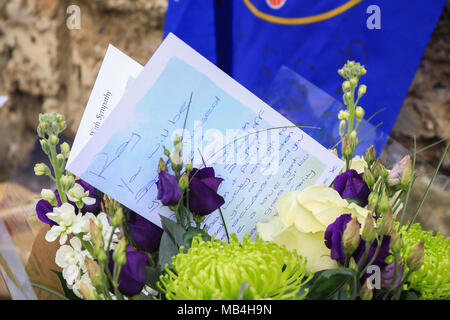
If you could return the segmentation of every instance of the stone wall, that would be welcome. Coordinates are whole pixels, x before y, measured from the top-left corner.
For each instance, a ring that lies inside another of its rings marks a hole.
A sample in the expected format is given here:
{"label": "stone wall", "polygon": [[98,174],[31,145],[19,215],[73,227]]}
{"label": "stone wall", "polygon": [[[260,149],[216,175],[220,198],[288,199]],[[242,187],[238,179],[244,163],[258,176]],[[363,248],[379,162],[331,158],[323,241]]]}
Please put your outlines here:
{"label": "stone wall", "polygon": [[[394,127],[390,136],[412,151],[413,148],[413,136],[417,136],[417,144],[419,149],[439,140],[450,137],[450,1],[448,1],[430,40],[418,70],[415,76]],[[420,154],[421,158],[432,165],[436,166],[443,150],[443,143],[439,146]],[[441,171],[450,176],[450,152],[448,152]]]}
{"label": "stone wall", "polygon": [[10,99],[0,112],[0,181],[7,180],[13,166],[35,140],[35,129],[37,125],[37,117],[40,112],[59,111],[66,116],[69,137],[74,135],[86,104],[108,44],[111,43],[143,65],[155,50],[161,41],[164,16],[167,5],[166,0],[79,0],[75,2],[81,8],[81,28],[70,30],[66,27],[66,20],[69,16],[66,11],[73,1],[63,0],[0,0],[0,95],[6,94]]}

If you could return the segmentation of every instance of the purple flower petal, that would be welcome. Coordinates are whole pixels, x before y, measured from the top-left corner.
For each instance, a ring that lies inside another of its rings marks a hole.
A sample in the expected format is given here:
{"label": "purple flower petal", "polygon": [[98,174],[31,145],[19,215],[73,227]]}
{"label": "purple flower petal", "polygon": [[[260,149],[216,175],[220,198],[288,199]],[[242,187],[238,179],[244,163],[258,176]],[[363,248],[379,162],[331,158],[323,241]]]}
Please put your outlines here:
{"label": "purple flower petal", "polygon": [[366,206],[368,201],[368,197],[370,193],[370,190],[367,185],[363,180],[363,174],[358,174],[356,170],[350,169],[341,174],[336,178],[333,186],[336,191],[340,194],[342,198],[349,198],[356,199],[360,201],[362,206]]}
{"label": "purple flower petal", "polygon": [[135,243],[138,248],[148,252],[153,252],[158,250],[163,231],[163,230],[151,222],[137,214],[131,211],[129,220],[127,222],[131,235]]}
{"label": "purple flower petal", "polygon": [[47,224],[51,227],[55,225],[57,225],[57,223],[52,220],[48,218],[46,214],[53,211],[54,207],[47,201],[42,199],[36,204],[36,210],[38,218],[43,222]]}
{"label": "purple flower petal", "polygon": [[[146,278],[146,266],[148,258],[144,252],[132,251],[131,246],[129,246],[126,251],[126,264],[122,267],[121,272],[119,276],[119,291],[127,296],[132,296],[140,292],[143,288],[145,284]],[[112,257],[114,251],[110,251],[109,258],[109,268],[112,273],[114,269],[114,261]]]}
{"label": "purple flower petal", "polygon": [[175,177],[166,171],[160,171],[158,177],[159,175],[159,180],[156,182],[158,190],[157,199],[161,201],[163,205],[167,206],[171,205],[175,205],[179,202],[181,195],[181,191],[178,186],[178,183]]}

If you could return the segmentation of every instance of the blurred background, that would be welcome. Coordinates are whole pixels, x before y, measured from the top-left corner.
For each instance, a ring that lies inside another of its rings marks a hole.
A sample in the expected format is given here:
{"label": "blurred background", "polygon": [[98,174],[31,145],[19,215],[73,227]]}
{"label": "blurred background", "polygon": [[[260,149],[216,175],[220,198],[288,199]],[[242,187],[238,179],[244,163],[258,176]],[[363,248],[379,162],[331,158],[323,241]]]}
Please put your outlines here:
{"label": "blurred background", "polygon": [[[73,2],[64,0],[0,0],[0,216],[9,232],[23,265],[27,260],[35,237],[42,225],[36,218],[34,208],[42,187],[49,187],[47,179],[34,176],[33,167],[36,162],[44,160],[37,142],[36,130],[39,113],[57,111],[65,115],[68,126],[66,135],[69,142],[73,139],[108,45],[112,44],[143,65],[147,62],[162,40],[165,16],[168,4],[166,0],[76,0],[81,10],[82,28],[70,31],[66,26],[67,14],[66,10]],[[433,33],[382,155],[383,159],[391,165],[405,154],[412,151],[414,134],[419,149],[450,136],[450,1],[448,1]],[[418,218],[425,228],[437,230],[448,236],[450,232],[450,157],[448,153],[436,180]],[[444,149],[445,144],[441,143],[418,155],[418,177],[408,209],[410,216],[416,208]],[[8,299],[9,293],[0,275],[0,298]]]}

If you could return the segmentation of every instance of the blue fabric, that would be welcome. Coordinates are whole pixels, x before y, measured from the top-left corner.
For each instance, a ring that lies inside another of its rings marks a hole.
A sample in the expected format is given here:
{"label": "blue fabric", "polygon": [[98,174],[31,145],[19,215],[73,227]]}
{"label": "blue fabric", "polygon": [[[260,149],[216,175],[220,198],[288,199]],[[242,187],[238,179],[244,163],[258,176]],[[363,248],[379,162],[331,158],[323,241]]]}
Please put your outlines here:
{"label": "blue fabric", "polygon": [[[360,105],[365,108],[367,117],[382,108],[388,109],[370,120],[372,125],[383,122],[378,135],[373,138],[377,152],[381,151],[396,119],[430,37],[445,4],[445,0],[422,1],[416,0],[381,0],[377,1],[331,0],[316,1],[294,0],[170,0],[166,17],[165,34],[172,32],[217,65],[240,83],[298,125],[311,125],[316,118],[310,116],[309,107],[302,108],[298,101],[296,107],[287,108],[286,104],[297,99],[295,90],[284,90],[288,95],[274,103],[273,97],[278,95],[274,88],[294,86],[297,77],[279,76],[283,66],[316,86],[338,101],[342,102],[341,78],[336,71],[348,60],[354,60],[366,66],[368,74],[360,81],[368,86],[367,94],[360,100]],[[293,18],[316,16],[347,4],[351,4],[343,12],[325,20],[310,23],[286,25],[259,17],[250,10],[251,5],[261,13],[276,17]],[[369,29],[365,23],[372,14],[366,10],[371,4],[380,7],[381,29]],[[281,4],[280,9],[272,8],[267,3]],[[328,141],[319,137],[318,141],[328,146]]]}

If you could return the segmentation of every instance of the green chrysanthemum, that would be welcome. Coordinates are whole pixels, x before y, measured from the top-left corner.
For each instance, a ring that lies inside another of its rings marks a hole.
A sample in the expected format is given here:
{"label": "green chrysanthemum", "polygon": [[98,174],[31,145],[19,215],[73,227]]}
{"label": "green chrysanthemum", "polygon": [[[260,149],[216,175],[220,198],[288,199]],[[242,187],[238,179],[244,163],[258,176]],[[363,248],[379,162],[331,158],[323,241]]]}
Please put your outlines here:
{"label": "green chrysanthemum", "polygon": [[450,299],[450,239],[438,232],[435,236],[432,231],[423,231],[421,225],[417,223],[413,225],[407,233],[406,226],[401,228],[402,239],[404,243],[401,255],[405,258],[409,256],[412,248],[423,238],[425,247],[423,263],[420,269],[412,273],[407,282],[407,288],[415,290],[421,293],[420,299],[440,299],[445,300]]}
{"label": "green chrysanthemum", "polygon": [[[297,297],[299,289],[312,278],[312,274],[304,280],[306,260],[293,251],[288,251],[284,246],[280,246],[272,242],[264,242],[259,236],[256,241],[251,241],[248,234],[240,244],[236,235],[232,234],[229,244],[225,242],[214,239],[204,242],[200,236],[194,237],[191,248],[184,254],[181,247],[178,256],[173,257],[171,269],[166,266],[167,273],[160,277],[159,288],[164,292],[167,299],[174,300],[229,300],[241,298],[248,300],[257,299],[303,299],[308,291]],[[242,290],[247,284],[249,289]]]}

